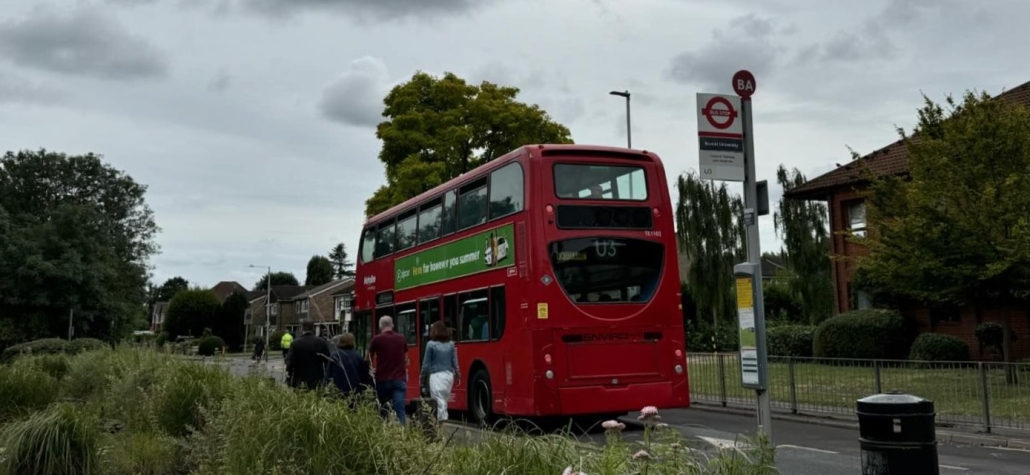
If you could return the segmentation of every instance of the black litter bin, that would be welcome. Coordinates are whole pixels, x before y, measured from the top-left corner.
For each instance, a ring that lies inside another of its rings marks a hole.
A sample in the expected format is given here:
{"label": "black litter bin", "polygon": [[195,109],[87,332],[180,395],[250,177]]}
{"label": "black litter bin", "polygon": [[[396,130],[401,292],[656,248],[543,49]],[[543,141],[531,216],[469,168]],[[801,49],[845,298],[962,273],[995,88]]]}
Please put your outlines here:
{"label": "black litter bin", "polygon": [[898,393],[872,395],[857,401],[857,413],[859,425],[863,475],[939,475],[939,468],[935,427],[935,411],[933,402],[916,396]]}

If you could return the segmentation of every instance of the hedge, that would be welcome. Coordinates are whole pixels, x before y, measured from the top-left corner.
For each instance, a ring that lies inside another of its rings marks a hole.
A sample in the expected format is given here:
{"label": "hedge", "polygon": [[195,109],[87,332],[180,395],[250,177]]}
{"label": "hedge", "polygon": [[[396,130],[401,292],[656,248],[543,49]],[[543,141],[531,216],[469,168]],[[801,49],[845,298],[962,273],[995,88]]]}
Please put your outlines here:
{"label": "hedge", "polygon": [[822,358],[876,359],[907,359],[912,341],[910,328],[905,319],[896,312],[885,310],[857,310],[833,317],[821,323],[816,330],[813,348],[814,356]]}
{"label": "hedge", "polygon": [[817,327],[809,325],[783,325],[769,328],[767,332],[768,354],[771,356],[794,357],[811,357],[813,354],[813,343]]}
{"label": "hedge", "polygon": [[215,336],[209,336],[201,339],[198,344],[198,354],[202,356],[212,356],[216,354],[220,354],[225,347],[225,343],[222,338]]}
{"label": "hedge", "polygon": [[87,351],[94,351],[107,349],[110,345],[98,339],[92,338],[80,338],[78,339],[74,339],[68,344],[68,353],[79,353]]}
{"label": "hedge", "polygon": [[912,360],[925,361],[969,361],[969,347],[967,343],[960,338],[949,335],[934,333],[923,333],[916,338],[913,344],[909,358]]}
{"label": "hedge", "polygon": [[60,354],[67,353],[69,349],[69,342],[58,338],[47,338],[14,345],[5,349],[0,357],[0,360],[7,362],[14,360],[17,356],[24,354]]}

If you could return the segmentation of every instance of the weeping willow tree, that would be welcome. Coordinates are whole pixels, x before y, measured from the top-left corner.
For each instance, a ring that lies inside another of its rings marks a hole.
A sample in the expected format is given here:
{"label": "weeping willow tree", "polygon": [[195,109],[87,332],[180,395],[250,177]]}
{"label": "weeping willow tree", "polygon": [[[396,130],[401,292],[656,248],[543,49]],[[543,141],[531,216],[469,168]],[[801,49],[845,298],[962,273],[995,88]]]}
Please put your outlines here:
{"label": "weeping willow tree", "polygon": [[712,181],[701,179],[691,171],[680,176],[677,181],[678,197],[676,212],[677,238],[682,252],[687,253],[690,263],[686,283],[696,307],[698,318],[713,322],[717,330],[722,324],[736,319],[733,266],[746,259],[746,236],[743,221],[743,203],[739,195],[731,195],[723,183],[716,187]]}
{"label": "weeping willow tree", "polygon": [[[814,325],[829,317],[833,310],[833,289],[832,285],[829,237],[827,226],[827,206],[819,202],[788,199],[781,199],[774,217],[776,234],[783,238],[784,264],[790,272],[789,289],[801,301],[802,307],[803,319]],[[796,168],[789,171],[781,164],[777,171],[777,181],[785,192],[805,183],[806,177]]]}

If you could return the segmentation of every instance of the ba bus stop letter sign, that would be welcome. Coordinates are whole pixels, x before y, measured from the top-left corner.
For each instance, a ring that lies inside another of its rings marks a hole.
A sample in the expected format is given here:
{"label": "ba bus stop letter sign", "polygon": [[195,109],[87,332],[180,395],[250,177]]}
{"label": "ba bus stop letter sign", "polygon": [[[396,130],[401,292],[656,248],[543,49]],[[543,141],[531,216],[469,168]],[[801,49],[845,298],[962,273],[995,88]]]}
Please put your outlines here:
{"label": "ba bus stop letter sign", "polygon": [[702,179],[729,181],[745,181],[744,142],[740,98],[727,95],[697,93],[697,116],[698,126],[700,175]]}

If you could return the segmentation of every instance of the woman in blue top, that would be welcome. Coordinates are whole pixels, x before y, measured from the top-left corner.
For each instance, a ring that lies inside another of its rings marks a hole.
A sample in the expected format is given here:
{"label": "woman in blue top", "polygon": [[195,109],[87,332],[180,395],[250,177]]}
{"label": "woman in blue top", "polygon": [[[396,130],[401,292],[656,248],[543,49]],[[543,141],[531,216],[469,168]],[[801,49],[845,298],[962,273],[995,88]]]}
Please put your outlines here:
{"label": "woman in blue top", "polygon": [[430,340],[427,345],[421,369],[422,385],[428,386],[430,395],[437,404],[437,414],[438,420],[443,421],[448,419],[447,404],[451,394],[452,387],[460,382],[460,371],[458,365],[455,346],[451,339],[451,332],[444,322],[438,321],[431,325],[430,332]]}

